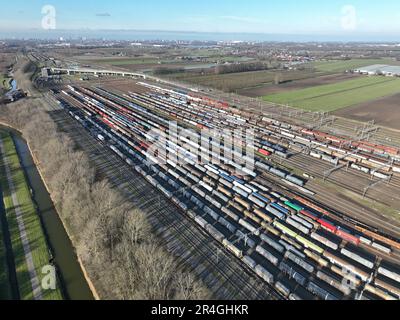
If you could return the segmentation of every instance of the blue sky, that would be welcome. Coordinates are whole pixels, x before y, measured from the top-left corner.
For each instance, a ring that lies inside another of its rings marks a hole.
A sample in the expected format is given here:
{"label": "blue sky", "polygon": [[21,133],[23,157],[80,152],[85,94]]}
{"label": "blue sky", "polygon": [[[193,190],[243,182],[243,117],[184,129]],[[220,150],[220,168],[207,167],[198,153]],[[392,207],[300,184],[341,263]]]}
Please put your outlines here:
{"label": "blue sky", "polygon": [[328,1],[306,0],[299,1],[291,0],[272,1],[268,0],[163,0],[129,0],[49,0],[45,1],[35,0],[13,0],[3,1],[0,16],[0,31],[23,30],[41,27],[42,14],[41,10],[43,6],[49,4],[54,6],[57,14],[56,19],[58,29],[122,29],[221,32],[308,34],[326,34],[371,33],[400,34],[400,1],[394,0],[369,1],[365,0],[332,0]]}

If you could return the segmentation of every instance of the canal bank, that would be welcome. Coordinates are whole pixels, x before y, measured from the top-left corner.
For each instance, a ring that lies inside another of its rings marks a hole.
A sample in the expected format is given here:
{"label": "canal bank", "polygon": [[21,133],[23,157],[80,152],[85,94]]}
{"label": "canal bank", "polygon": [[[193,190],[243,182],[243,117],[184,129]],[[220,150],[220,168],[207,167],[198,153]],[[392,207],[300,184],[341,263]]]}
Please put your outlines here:
{"label": "canal bank", "polygon": [[36,161],[31,153],[28,143],[24,140],[19,132],[9,127],[0,126],[0,130],[6,131],[12,135],[16,148],[18,154],[28,182],[32,191],[33,199],[36,204],[47,241],[51,250],[54,263],[57,268],[60,285],[66,299],[77,300],[91,300],[98,297],[96,292],[82,264],[77,256],[67,231],[55,208],[49,192]]}

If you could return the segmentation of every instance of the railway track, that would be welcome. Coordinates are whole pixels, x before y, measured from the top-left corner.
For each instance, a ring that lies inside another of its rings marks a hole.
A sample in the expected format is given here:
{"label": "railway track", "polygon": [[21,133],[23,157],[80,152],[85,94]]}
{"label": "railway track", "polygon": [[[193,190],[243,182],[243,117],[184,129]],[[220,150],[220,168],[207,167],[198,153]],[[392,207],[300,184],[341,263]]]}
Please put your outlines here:
{"label": "railway track", "polygon": [[[349,215],[343,213],[351,213],[355,216],[355,207],[351,204],[339,199],[335,199],[331,196],[322,193],[323,196],[319,197],[318,201],[315,199],[296,191],[290,190],[284,185],[272,178],[265,174],[259,179],[262,179],[271,185],[281,193],[285,195],[290,197],[299,196],[321,207],[326,207],[329,212],[334,215],[336,219],[341,221],[343,223],[348,224],[350,219],[351,220],[355,219]],[[391,261],[394,263],[398,263],[400,260],[400,250],[396,250],[390,255],[384,255],[386,259]],[[372,221],[364,221],[367,223],[366,227],[369,226],[368,222],[382,223],[382,220],[375,216],[371,214]],[[356,210],[361,212],[357,215],[361,218],[365,217],[366,211]],[[386,231],[394,232],[391,229]],[[380,255],[384,254],[376,252]],[[388,237],[392,236],[386,235]],[[350,226],[352,225],[350,222]]]}
{"label": "railway track", "polygon": [[[182,250],[179,245],[180,244],[172,243],[171,246],[170,250],[176,251],[180,251]],[[130,190],[129,186],[123,189],[125,189],[129,191],[128,193],[130,194],[134,193],[134,190]],[[196,245],[200,245],[203,247],[204,247],[204,243],[200,243]],[[208,255],[210,251],[208,249],[205,254],[205,258],[207,253]],[[139,198],[146,195],[138,195],[138,199]],[[150,198],[152,203],[155,202],[154,199]],[[121,179],[117,179],[117,180],[120,184],[119,180]],[[181,231],[179,230],[175,231],[177,232]],[[81,118],[77,117],[78,120]],[[122,154],[121,156],[123,158],[124,158]],[[126,179],[126,175],[124,178]],[[125,180],[123,180],[124,182],[125,184]],[[168,235],[170,235],[169,232]],[[208,261],[207,258],[206,261]],[[242,268],[243,270],[243,265]],[[225,287],[227,286],[222,286]],[[157,187],[159,187],[158,185]],[[284,201],[283,199],[282,201]],[[167,223],[166,221],[165,223]],[[162,188],[161,189],[162,191]]]}
{"label": "railway track", "polygon": [[[296,160],[288,159],[275,158],[277,164],[285,163],[289,165],[288,168],[296,168],[301,170],[318,178],[323,179],[325,178],[323,172],[330,169],[326,163],[313,159],[307,158],[302,155],[296,155]],[[368,179],[365,183],[359,182],[360,178],[366,179],[366,175],[358,174],[354,174],[353,172],[350,174],[355,175],[354,179],[346,175],[346,177],[337,177],[333,174],[326,178],[326,181],[330,182],[338,186],[351,191],[361,196],[364,196],[364,189],[368,184]],[[378,199],[385,203],[389,203],[396,199],[396,201],[400,201],[400,194],[398,194],[395,188],[397,188],[397,177],[395,182],[390,185],[394,188],[390,190],[384,189],[378,189],[370,190],[365,196],[365,198],[375,201]],[[312,165],[310,165],[310,160],[312,161]]]}
{"label": "railway track", "polygon": [[[353,186],[352,188],[354,189],[352,190],[358,193],[360,193],[360,192],[357,188]],[[361,185],[357,186],[361,189],[362,189],[363,185]],[[351,188],[346,185],[346,188],[349,189]],[[323,167],[323,166],[326,164],[321,164],[322,169]],[[336,181],[338,180],[332,180],[332,179],[330,180],[338,182]],[[342,180],[339,181],[342,182]],[[386,196],[386,191],[385,194]],[[306,162],[305,160],[304,162]]]}
{"label": "railway track", "polygon": [[[227,101],[231,101],[233,105],[237,105],[238,101],[241,105],[241,109],[246,110],[250,110],[261,115],[265,115],[269,114],[273,115],[276,119],[303,126],[307,126],[311,123],[316,123],[316,113],[313,113],[285,106],[283,106],[257,101],[240,96],[230,95],[224,95]],[[339,131],[346,136],[354,137],[358,136],[357,128],[363,127],[364,123],[335,116],[333,124],[328,120],[328,125],[324,125],[320,128],[327,132],[337,133]],[[379,130],[369,137],[370,141],[374,142],[381,143],[395,147],[400,147],[400,132],[398,131],[383,127],[378,126]],[[214,95],[218,100],[218,96],[215,93]]]}

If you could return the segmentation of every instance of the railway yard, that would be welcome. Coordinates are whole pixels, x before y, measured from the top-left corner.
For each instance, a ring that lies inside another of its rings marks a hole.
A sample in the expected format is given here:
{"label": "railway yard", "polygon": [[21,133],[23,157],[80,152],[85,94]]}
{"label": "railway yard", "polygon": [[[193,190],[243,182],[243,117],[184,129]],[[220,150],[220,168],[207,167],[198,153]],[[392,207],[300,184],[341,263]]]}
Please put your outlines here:
{"label": "railway yard", "polygon": [[[79,140],[85,137],[86,145],[95,157],[103,156],[108,159],[102,170],[115,169],[115,185],[124,184],[125,191],[138,201],[140,207],[155,210],[153,226],[166,241],[168,249],[194,269],[213,290],[218,298],[233,299],[287,299],[298,300],[375,299],[398,300],[400,296],[400,224],[398,214],[400,210],[400,149],[396,146],[400,138],[393,131],[388,135],[368,127],[352,129],[347,120],[323,118],[304,112],[289,116],[276,106],[259,111],[254,100],[246,110],[195,91],[177,89],[148,82],[116,81],[88,85],[72,84],[53,89],[49,102],[57,101],[57,112],[62,112],[68,121],[55,120]],[[244,141],[245,131],[255,133],[252,141]],[[379,203],[380,214],[370,208],[369,202]],[[162,214],[159,209],[164,197],[169,201]],[[214,130],[222,135],[204,136],[205,130]],[[246,160],[246,166],[232,159]],[[243,136],[233,135],[240,128]]]}

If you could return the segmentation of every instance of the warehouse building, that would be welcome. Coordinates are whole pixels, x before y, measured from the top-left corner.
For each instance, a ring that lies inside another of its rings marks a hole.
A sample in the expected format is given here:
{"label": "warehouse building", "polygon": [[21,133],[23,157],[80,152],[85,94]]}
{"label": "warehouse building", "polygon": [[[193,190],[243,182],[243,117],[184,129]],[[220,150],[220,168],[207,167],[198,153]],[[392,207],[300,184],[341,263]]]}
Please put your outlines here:
{"label": "warehouse building", "polygon": [[378,64],[364,67],[357,69],[354,70],[355,73],[357,73],[369,75],[374,75],[395,76],[400,76],[400,66],[394,66]]}
{"label": "warehouse building", "polygon": [[383,68],[382,73],[387,76],[400,76],[400,66],[388,66],[385,68]]}

